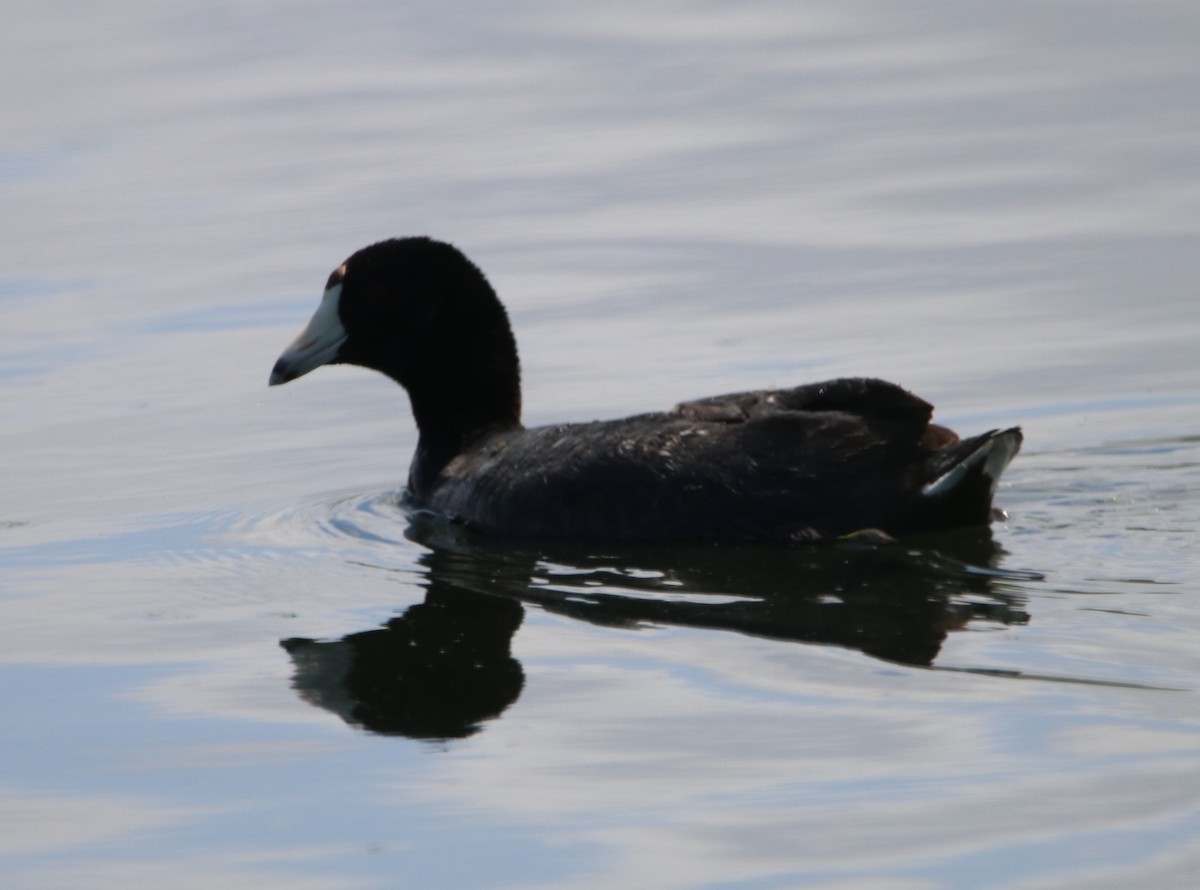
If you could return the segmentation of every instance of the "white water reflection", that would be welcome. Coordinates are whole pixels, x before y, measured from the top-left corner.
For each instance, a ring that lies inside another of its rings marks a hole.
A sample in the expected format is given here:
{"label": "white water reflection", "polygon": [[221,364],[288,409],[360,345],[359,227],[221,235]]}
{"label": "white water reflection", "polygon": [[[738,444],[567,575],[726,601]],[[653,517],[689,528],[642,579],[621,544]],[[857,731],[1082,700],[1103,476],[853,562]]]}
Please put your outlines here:
{"label": "white water reflection", "polygon": [[0,841],[0,852],[12,857],[40,853],[60,853],[80,846],[114,841],[126,836],[136,836],[154,827],[163,828],[194,821],[202,812],[195,808],[174,807],[147,800],[38,794],[28,795],[6,791],[0,795],[0,818],[7,827]]}
{"label": "white water reflection", "polygon": [[[782,652],[745,640],[710,641],[704,679],[677,675],[670,650],[686,642],[662,636],[653,641],[658,658],[647,665],[645,642],[590,665],[570,658],[572,631],[559,627],[553,637],[561,652],[535,669],[518,718],[497,722],[471,757],[439,759],[428,774],[397,783],[398,800],[409,799],[414,787],[430,800],[454,800],[520,820],[549,841],[591,844],[603,851],[590,866],[588,885],[684,887],[736,882],[802,881],[802,886],[836,886],[837,879],[907,878],[952,886],[1020,886],[1033,877],[1070,871],[1083,862],[1150,862],[1188,843],[1200,826],[1194,805],[1200,750],[1193,727],[1148,724],[1122,746],[1080,751],[1072,744],[1046,746],[1041,738],[1077,739],[1106,732],[1102,720],[1145,693],[1117,692],[1088,704],[1056,689],[876,670],[865,676],[861,664],[833,653]],[[636,671],[621,666],[621,657],[638,660]],[[1193,855],[1182,860],[1190,869],[1200,865]]]}

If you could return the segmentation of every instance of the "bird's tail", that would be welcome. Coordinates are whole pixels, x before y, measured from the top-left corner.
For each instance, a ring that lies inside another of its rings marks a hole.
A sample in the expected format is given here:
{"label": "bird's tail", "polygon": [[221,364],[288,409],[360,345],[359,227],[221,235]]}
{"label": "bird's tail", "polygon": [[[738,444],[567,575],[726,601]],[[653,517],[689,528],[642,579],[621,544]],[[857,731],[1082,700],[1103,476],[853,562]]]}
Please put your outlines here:
{"label": "bird's tail", "polygon": [[926,466],[928,480],[920,490],[920,500],[930,526],[935,527],[972,524],[985,524],[990,521],[992,501],[1000,476],[1019,450],[1024,437],[1019,427],[994,430],[967,439],[934,455]]}

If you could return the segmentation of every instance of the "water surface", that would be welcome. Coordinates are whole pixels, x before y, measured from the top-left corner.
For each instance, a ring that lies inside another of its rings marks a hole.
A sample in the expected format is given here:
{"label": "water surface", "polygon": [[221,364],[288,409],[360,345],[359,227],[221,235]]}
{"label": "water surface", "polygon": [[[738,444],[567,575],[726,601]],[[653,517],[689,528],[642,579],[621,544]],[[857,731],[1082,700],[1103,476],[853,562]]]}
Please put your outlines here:
{"label": "water surface", "polygon": [[[12,887],[807,887],[1194,887],[1200,879],[1200,616],[1194,548],[1200,517],[1200,311],[1197,11],[1188,3],[890,4],[630,4],[585,10],[548,4],[380,4],[17,4],[0,36],[6,130],[0,140],[0,387],[6,467],[1,510],[0,875]],[[855,374],[892,378],[937,404],[939,420],[967,432],[1021,423],[1027,443],[997,495],[1008,516],[990,531],[884,546],[854,541],[827,548],[548,548],[502,546],[405,514],[397,500],[415,435],[402,392],[360,369],[331,368],[268,392],[269,367],[312,310],[330,268],[378,237],[418,232],[455,241],[486,270],[510,309],[522,353],[527,423],[584,420],[664,407],[695,396]]]}

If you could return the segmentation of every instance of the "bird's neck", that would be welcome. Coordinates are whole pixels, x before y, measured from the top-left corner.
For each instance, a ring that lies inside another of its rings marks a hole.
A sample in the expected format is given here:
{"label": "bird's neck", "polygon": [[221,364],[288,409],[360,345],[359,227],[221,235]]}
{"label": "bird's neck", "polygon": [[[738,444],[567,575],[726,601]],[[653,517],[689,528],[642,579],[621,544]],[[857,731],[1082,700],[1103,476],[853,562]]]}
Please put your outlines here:
{"label": "bird's neck", "polygon": [[461,344],[455,355],[442,357],[433,373],[424,375],[421,384],[406,386],[420,437],[410,473],[410,489],[418,497],[436,483],[436,478],[449,462],[491,434],[521,428],[521,400],[518,359],[510,336],[507,347],[499,350],[494,342],[485,350],[473,350],[471,344]]}

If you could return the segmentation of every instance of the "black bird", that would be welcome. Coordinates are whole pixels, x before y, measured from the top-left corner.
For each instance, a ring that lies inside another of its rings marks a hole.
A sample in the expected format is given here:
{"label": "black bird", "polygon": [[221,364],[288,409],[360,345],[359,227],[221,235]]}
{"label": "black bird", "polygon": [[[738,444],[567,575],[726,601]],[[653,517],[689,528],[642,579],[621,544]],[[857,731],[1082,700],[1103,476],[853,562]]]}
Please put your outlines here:
{"label": "black bird", "polygon": [[870,530],[893,536],[988,524],[998,477],[1019,449],[1023,437],[1018,427],[964,438],[931,422],[932,406],[893,383],[867,378],[838,379],[781,390],[738,393],[681,403],[669,411],[607,421],[528,428],[522,427],[518,354],[506,312],[483,273],[455,247],[422,236],[383,241],[357,251],[331,274],[312,321],[275,363],[269,384],[284,384],[324,364],[352,363],[382,372],[407,389],[420,437],[407,479],[409,503],[497,536],[633,542],[763,540],[807,542]]}

